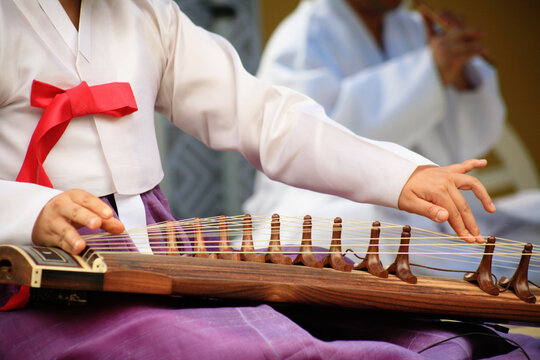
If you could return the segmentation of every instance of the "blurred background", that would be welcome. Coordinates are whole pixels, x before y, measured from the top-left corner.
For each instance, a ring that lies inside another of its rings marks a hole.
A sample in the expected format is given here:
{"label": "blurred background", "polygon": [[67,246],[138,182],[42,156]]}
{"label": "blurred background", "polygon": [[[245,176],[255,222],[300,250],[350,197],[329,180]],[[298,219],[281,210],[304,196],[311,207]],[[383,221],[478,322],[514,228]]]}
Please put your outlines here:
{"label": "blurred background", "polygon": [[[505,135],[496,151],[486,155],[492,167],[480,175],[494,196],[505,195],[520,189],[539,186],[540,152],[540,32],[540,0],[509,1],[505,0],[424,0],[431,8],[441,10],[447,9],[464,16],[469,25],[485,32],[485,43],[499,73],[501,91],[507,107],[507,121],[511,127]],[[222,214],[240,214],[242,201],[251,194],[253,182],[253,169],[238,154],[213,152],[188,135],[182,133],[158,117],[157,125],[166,177],[162,185],[170,200],[173,212],[177,217],[211,216]],[[238,51],[247,70],[256,73],[260,55],[266,42],[276,27],[298,4],[300,0],[177,0],[181,8],[197,24],[228,38]],[[502,166],[506,168],[505,172],[491,170]],[[506,176],[513,176],[513,181],[507,181]]]}

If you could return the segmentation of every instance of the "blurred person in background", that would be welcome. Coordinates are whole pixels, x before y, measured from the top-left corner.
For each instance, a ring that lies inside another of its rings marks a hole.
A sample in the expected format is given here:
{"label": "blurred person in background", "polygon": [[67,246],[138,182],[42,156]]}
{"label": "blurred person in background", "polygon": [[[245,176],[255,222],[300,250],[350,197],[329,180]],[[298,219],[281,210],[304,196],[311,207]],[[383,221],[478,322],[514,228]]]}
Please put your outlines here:
{"label": "blurred person in background", "polygon": [[[304,0],[277,28],[265,49],[257,77],[272,83],[292,88],[308,95],[324,106],[330,117],[360,135],[380,140],[394,142],[413,150],[442,166],[484,155],[497,143],[504,128],[506,109],[499,89],[496,69],[485,60],[487,54],[482,32],[468,26],[462,18],[448,11],[436,14],[444,21],[445,29],[400,0]],[[354,203],[345,199],[291,187],[271,180],[262,173],[257,173],[254,193],[244,204],[245,212],[255,214],[281,213],[291,215],[340,216],[344,218],[370,221],[377,220],[414,226],[436,231],[453,232],[447,224],[436,223],[421,217],[374,205]],[[474,214],[479,214],[481,232],[533,242],[540,236],[540,220],[519,219],[515,214],[524,208],[535,208],[540,202],[537,192],[523,201],[523,196],[498,209],[497,215],[480,214],[481,204],[469,197]]]}

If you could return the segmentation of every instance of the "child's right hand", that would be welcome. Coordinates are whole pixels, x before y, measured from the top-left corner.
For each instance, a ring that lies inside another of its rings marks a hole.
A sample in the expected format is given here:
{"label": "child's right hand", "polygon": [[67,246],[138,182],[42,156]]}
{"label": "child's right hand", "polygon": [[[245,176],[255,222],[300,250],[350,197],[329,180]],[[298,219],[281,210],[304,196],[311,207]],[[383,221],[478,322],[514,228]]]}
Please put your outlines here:
{"label": "child's right hand", "polygon": [[42,246],[57,246],[70,253],[78,254],[85,248],[86,244],[76,229],[85,226],[93,230],[101,229],[114,234],[118,234],[124,231],[124,225],[117,219],[113,217],[113,212],[111,208],[99,198],[83,190],[77,189],[73,189],[64,192],[52,198],[44,207],[38,217],[34,225],[32,236],[32,240],[34,244]]}

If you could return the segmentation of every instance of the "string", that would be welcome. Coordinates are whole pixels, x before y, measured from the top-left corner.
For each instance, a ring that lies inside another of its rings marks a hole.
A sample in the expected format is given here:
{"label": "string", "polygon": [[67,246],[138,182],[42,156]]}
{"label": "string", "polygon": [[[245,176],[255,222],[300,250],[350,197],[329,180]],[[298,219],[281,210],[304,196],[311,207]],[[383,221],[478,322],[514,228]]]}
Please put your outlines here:
{"label": "string", "polygon": [[[125,240],[127,234],[135,243],[139,232],[141,237],[148,232],[150,239],[159,240],[165,243],[164,235],[173,234],[178,237],[192,238],[197,232],[193,229],[193,219],[176,221],[172,224],[168,223],[161,223],[138,229],[132,229],[127,232],[120,235],[91,235],[84,238],[89,242],[99,240],[109,243],[115,240]],[[446,247],[463,247],[484,246],[481,244],[468,244],[462,241],[459,237],[420,229],[413,228],[412,232],[420,232],[430,234],[429,236],[421,236],[416,234],[410,237],[416,242],[426,240],[456,240],[460,243],[449,244],[435,243],[425,243],[421,246]],[[367,234],[363,236],[347,236],[347,231],[342,232],[341,242],[355,240],[360,242],[352,245],[359,246],[366,245],[371,238],[366,232],[371,231],[371,223],[365,221],[363,226],[354,228],[351,226],[352,222],[346,225],[353,230],[362,230]],[[203,234],[205,237],[215,237],[217,243],[219,235],[219,218],[206,218],[201,224],[203,228]],[[242,231],[242,222],[233,217],[228,219],[228,230],[229,236],[241,235]],[[512,249],[520,249],[525,243],[507,239],[497,238],[497,249],[501,248]],[[301,241],[301,236],[293,238],[283,236],[283,232],[287,230],[282,216],[280,227],[281,240],[291,241],[289,240]],[[395,236],[380,236],[379,241],[399,239],[399,231],[394,231]],[[322,242],[331,242],[331,236],[311,239],[313,243]],[[396,228],[400,230],[402,226],[381,224],[381,230]],[[253,232],[262,230],[257,225],[254,217],[252,223]],[[268,242],[269,235],[265,239],[261,240],[254,239],[253,243]],[[521,250],[517,252],[501,253],[501,255],[507,254],[512,255],[521,254]],[[379,246],[389,246],[389,245],[379,242]],[[270,235],[270,231],[266,230],[263,234]],[[319,231],[314,226],[313,233]],[[505,240],[508,244],[500,243]],[[299,217],[294,225],[298,224]],[[416,246],[412,242],[410,246]],[[215,219],[213,223],[209,220]],[[264,224],[267,230],[267,224]]]}
{"label": "string", "polygon": [[[133,252],[140,239],[149,238],[150,248],[154,255],[172,255],[193,254],[199,251],[221,255],[242,253],[268,253],[273,230],[279,234],[279,246],[286,248],[279,251],[284,255],[315,254],[321,255],[354,253],[375,254],[382,256],[396,256],[400,254],[407,254],[414,258],[452,261],[471,268],[463,272],[474,271],[484,253],[485,244],[467,243],[455,235],[412,227],[409,245],[407,252],[399,252],[399,247],[403,225],[382,222],[378,227],[380,233],[377,252],[367,251],[371,238],[372,222],[343,219],[341,225],[340,247],[345,246],[351,251],[328,250],[333,240],[334,218],[310,217],[311,245],[322,248],[305,251],[300,248],[302,240],[304,217],[279,216],[279,226],[273,226],[271,216],[251,216],[246,230],[246,222],[243,215],[225,217],[221,216],[185,219],[172,222],[163,222],[131,230],[119,235],[104,234],[90,235],[84,237],[90,247],[99,252]],[[493,264],[499,268],[513,270],[520,261],[525,243],[511,239],[497,238],[493,259]],[[535,249],[530,255],[529,272],[540,273],[540,261]],[[245,231],[253,235],[250,243],[256,251],[241,249],[244,244],[243,238]],[[224,233],[228,239],[225,248],[220,248],[220,232]],[[201,248],[197,248],[196,242],[197,236],[204,240]],[[416,266],[430,268],[429,266],[414,263]],[[169,239],[173,239],[173,248]]]}

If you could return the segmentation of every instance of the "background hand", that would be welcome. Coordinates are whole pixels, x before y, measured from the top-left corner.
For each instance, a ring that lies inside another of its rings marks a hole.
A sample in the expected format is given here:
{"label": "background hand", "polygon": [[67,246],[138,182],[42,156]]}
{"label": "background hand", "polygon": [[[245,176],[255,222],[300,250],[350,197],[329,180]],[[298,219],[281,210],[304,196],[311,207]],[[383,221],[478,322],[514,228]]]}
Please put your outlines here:
{"label": "background hand", "polygon": [[465,69],[466,65],[472,57],[477,55],[484,56],[487,54],[487,50],[481,41],[484,36],[480,31],[467,27],[464,20],[450,12],[445,12],[440,12],[436,14],[438,21],[443,24],[444,32],[439,32],[435,31],[435,25],[432,18],[424,15],[424,19],[428,30],[428,43],[432,50],[435,62],[444,85],[453,86],[461,90],[474,88],[468,80]]}
{"label": "background hand", "polygon": [[445,167],[427,166],[420,166],[413,173],[402,190],[398,203],[399,209],[425,216],[436,222],[442,222],[447,221],[460,237],[469,242],[484,242],[473,215],[467,203],[459,190],[472,190],[477,198],[481,201],[486,211],[495,212],[495,207],[486,189],[479,180],[466,174],[473,169],[485,167],[488,161],[474,159]]}
{"label": "background hand", "polygon": [[32,240],[36,245],[47,246],[57,246],[68,252],[75,254],[79,253],[85,248],[86,244],[76,229],[85,226],[93,230],[101,228],[108,232],[116,234],[120,233],[125,230],[123,224],[117,219],[113,217],[113,212],[111,208],[99,198],[83,190],[77,189],[73,189],[60,194],[52,198],[43,208],[34,225],[32,236]]}

